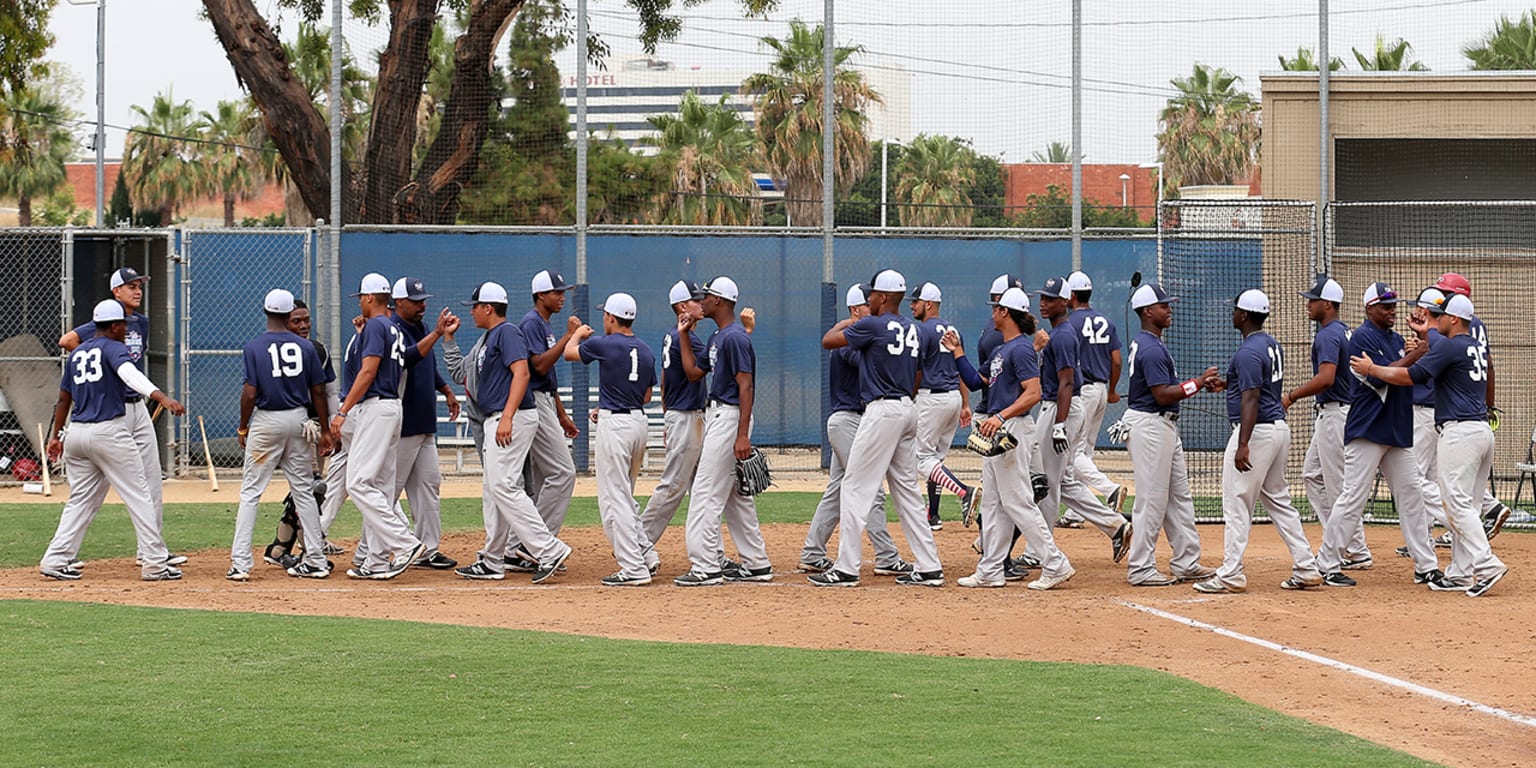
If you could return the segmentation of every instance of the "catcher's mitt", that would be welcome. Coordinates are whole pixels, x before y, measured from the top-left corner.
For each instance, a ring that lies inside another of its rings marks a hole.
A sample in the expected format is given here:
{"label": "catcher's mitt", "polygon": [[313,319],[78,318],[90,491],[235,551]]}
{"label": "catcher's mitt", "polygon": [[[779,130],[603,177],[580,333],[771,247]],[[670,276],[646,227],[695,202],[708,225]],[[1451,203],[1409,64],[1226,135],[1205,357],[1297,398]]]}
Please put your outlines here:
{"label": "catcher's mitt", "polygon": [[770,469],[766,457],[758,449],[754,447],[750,456],[743,460],[737,460],[736,467],[737,495],[750,497],[755,496],[763,492],[773,483]]}
{"label": "catcher's mitt", "polygon": [[1047,476],[1043,474],[1031,474],[1031,481],[1034,499],[1038,503],[1045,499],[1049,492],[1049,484]]}
{"label": "catcher's mitt", "polygon": [[972,451],[984,457],[998,456],[1017,446],[1018,442],[1007,430],[999,429],[990,437],[983,436],[979,431],[973,430],[967,440],[967,448]]}

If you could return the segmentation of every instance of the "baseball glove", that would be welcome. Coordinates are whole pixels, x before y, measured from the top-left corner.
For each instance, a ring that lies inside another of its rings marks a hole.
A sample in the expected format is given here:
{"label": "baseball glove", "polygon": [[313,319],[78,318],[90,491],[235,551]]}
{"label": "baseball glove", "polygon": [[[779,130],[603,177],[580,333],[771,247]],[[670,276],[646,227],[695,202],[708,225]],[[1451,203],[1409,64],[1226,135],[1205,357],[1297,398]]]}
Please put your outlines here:
{"label": "baseball glove", "polygon": [[737,495],[752,497],[760,494],[773,484],[771,471],[766,458],[758,449],[754,447],[750,456],[743,460],[737,460],[736,467]]}
{"label": "baseball glove", "polygon": [[1487,413],[1487,420],[1491,430],[1496,432],[1499,428],[1502,414],[1502,409],[1495,407],[1490,407]]}
{"label": "baseball glove", "polygon": [[979,431],[973,430],[967,440],[967,449],[984,457],[991,457],[1000,455],[1017,446],[1018,442],[1007,430],[999,429],[990,437],[983,436]]}
{"label": "baseball glove", "polygon": [[321,434],[321,428],[317,418],[308,418],[303,423],[303,434],[306,441],[312,444],[318,444]]}
{"label": "baseball glove", "polygon": [[1111,441],[1117,444],[1125,444],[1131,431],[1130,426],[1123,419],[1115,421],[1108,429],[1108,435]]}
{"label": "baseball glove", "polygon": [[1031,482],[1034,498],[1037,503],[1045,499],[1049,492],[1049,482],[1047,476],[1043,474],[1031,474]]}

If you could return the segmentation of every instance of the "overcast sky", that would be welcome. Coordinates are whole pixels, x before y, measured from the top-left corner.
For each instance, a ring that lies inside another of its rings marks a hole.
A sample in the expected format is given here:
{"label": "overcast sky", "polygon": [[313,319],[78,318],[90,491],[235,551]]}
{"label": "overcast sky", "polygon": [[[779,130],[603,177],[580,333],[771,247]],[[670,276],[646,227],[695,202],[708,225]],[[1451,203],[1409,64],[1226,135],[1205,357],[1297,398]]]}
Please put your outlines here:
{"label": "overcast sky", "polygon": [[[865,46],[860,65],[905,70],[911,81],[910,122],[913,130],[971,138],[980,150],[1020,162],[1047,143],[1070,139],[1070,1],[1064,0],[838,0],[835,33],[840,42]],[[1226,67],[1244,78],[1246,90],[1258,95],[1260,73],[1278,70],[1276,55],[1317,45],[1317,2],[1288,0],[1084,0],[1084,150],[1089,162],[1143,162],[1155,159],[1156,114],[1168,96],[1168,79],[1189,74],[1195,61]],[[134,124],[132,105],[149,105],[156,93],[168,90],[202,110],[242,95],[208,23],[197,18],[202,5],[192,0],[108,0],[106,122],[120,127]],[[1407,38],[1431,70],[1463,70],[1462,46],[1486,33],[1501,14],[1516,16],[1533,6],[1529,0],[1335,0],[1330,3],[1330,49],[1356,70],[1349,48],[1370,49],[1375,34]],[[782,34],[790,18],[821,21],[823,0],[785,0],[769,21],[740,19],[736,0],[714,0],[685,12],[685,34],[677,43],[662,46],[656,55],[679,64],[730,70],[757,69],[769,60],[755,37]],[[50,26],[58,40],[48,57],[66,64],[82,82],[84,98],[77,108],[87,121],[95,118],[96,7],[59,3]],[[641,52],[632,15],[620,0],[590,0],[592,24],[618,55]],[[385,31],[350,22],[346,28],[353,51],[375,50],[384,43]],[[108,156],[121,154],[124,132],[108,128]],[[290,10],[281,27],[289,38],[298,21]],[[575,61],[567,54],[559,63],[569,74]],[[260,8],[276,7],[272,0],[257,0]]]}

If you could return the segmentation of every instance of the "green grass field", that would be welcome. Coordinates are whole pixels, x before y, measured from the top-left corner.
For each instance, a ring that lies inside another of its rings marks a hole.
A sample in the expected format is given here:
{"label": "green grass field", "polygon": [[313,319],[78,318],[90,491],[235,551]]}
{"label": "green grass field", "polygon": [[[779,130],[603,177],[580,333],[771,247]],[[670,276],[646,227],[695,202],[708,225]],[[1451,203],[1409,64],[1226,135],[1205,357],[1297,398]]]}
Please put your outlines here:
{"label": "green grass field", "polygon": [[1351,736],[1275,713],[1170,675],[1131,667],[1054,664],[857,652],[617,641],[531,632],[367,620],[222,613],[23,601],[0,601],[0,629],[9,647],[1,657],[0,732],[7,764],[101,766],[445,765],[582,766],[762,765],[871,766],[903,765],[1178,766],[1417,766],[1425,763]]}

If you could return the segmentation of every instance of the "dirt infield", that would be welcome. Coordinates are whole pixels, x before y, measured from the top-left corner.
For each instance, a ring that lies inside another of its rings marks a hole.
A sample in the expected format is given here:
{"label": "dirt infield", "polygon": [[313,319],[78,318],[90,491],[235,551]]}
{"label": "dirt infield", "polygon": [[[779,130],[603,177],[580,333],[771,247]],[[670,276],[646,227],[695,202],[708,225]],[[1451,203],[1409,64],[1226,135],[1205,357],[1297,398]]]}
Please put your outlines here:
{"label": "dirt infield", "polygon": [[[1171,672],[1266,706],[1446,764],[1473,767],[1530,765],[1536,757],[1536,729],[1137,610],[1135,603],[1356,666],[1527,717],[1536,715],[1536,674],[1530,655],[1536,644],[1531,598],[1522,589],[1536,560],[1536,536],[1506,534],[1496,544],[1515,571],[1486,598],[1472,600],[1459,593],[1437,594],[1411,585],[1411,564],[1391,554],[1401,540],[1395,529],[1372,528],[1367,532],[1378,559],[1376,569],[1358,574],[1360,588],[1294,593],[1277,588],[1289,571],[1285,552],[1268,526],[1257,527],[1247,566],[1252,592],[1242,595],[1203,596],[1185,586],[1145,589],[1125,585],[1123,568],[1110,564],[1108,541],[1094,530],[1061,531],[1059,539],[1079,573],[1058,591],[1037,594],[1015,583],[1002,590],[965,590],[951,580],[970,571],[972,533],[952,523],[938,537],[951,584],[940,590],[896,586],[887,578],[869,578],[856,590],[818,590],[791,572],[805,527],[781,524],[764,530],[779,573],[774,584],[687,589],[672,587],[669,579],[687,569],[678,528],[663,541],[662,579],[648,588],[607,590],[596,585],[614,566],[600,528],[566,530],[577,552],[566,573],[544,586],[530,586],[526,575],[510,575],[504,582],[469,582],[441,572],[413,571],[392,582],[357,582],[336,575],[324,582],[295,580],[262,565],[247,585],[225,582],[226,552],[196,552],[182,583],[142,584],[131,561],[92,562],[80,583],[43,581],[32,568],[0,571],[0,596],[220,610],[365,617],[503,627],[633,639],[876,650],[924,654],[1136,665]],[[480,537],[462,534],[449,537],[442,549],[460,559],[472,558]],[[1202,527],[1207,564],[1215,564],[1221,541],[1220,528]],[[1049,707],[1048,702],[1019,701],[1018,709]],[[1171,718],[1197,717],[1199,713],[1169,712]]]}

